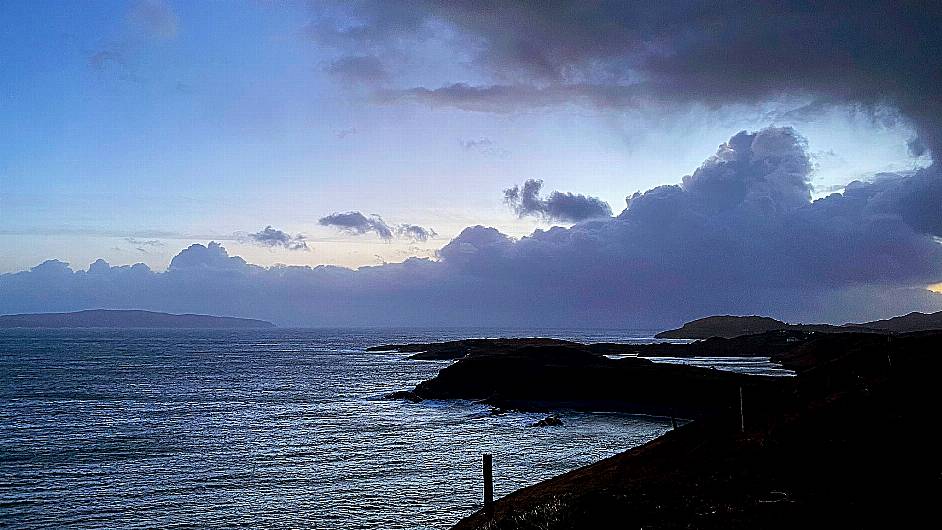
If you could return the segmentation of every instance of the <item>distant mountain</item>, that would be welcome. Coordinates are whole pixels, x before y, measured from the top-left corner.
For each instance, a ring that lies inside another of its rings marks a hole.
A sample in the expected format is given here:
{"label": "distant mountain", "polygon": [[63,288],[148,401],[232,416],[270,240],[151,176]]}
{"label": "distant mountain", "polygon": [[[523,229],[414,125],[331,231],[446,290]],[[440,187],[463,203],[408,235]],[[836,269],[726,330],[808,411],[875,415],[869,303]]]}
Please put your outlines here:
{"label": "distant mountain", "polygon": [[930,314],[915,312],[903,316],[863,323],[850,323],[839,326],[824,324],[790,324],[767,317],[755,316],[714,316],[698,319],[685,324],[680,328],[657,333],[656,338],[683,339],[704,339],[714,337],[734,338],[734,337],[782,330],[826,333],[854,331],[880,333],[901,333],[934,330],[942,330],[942,311]]}
{"label": "distant mountain", "polygon": [[[918,312],[913,312],[903,316],[895,317],[888,319],[874,321],[859,325],[867,328],[895,333],[900,333],[920,331],[937,330],[942,329],[942,311],[929,314]],[[854,324],[848,324],[848,326],[858,326]]]}
{"label": "distant mountain", "polygon": [[139,310],[86,310],[77,312],[59,313],[48,313],[0,315],[0,328],[28,327],[51,328],[222,328],[274,328],[274,324],[262,320],[190,314],[172,314]]}

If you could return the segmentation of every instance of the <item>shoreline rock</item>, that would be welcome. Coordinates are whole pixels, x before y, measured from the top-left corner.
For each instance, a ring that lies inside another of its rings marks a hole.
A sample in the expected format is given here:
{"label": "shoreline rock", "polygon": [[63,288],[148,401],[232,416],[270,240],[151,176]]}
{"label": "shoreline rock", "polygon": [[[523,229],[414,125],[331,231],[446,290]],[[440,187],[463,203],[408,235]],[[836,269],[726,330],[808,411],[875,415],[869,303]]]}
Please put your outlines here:
{"label": "shoreline rock", "polygon": [[633,357],[615,360],[582,348],[551,346],[528,346],[513,350],[471,354],[440,370],[438,375],[417,385],[413,391],[417,396],[427,399],[462,399],[477,400],[502,409],[535,410],[570,408],[589,410],[612,410],[693,418],[738,406],[739,388],[743,387],[753,397],[755,403],[780,400],[792,390],[791,382],[781,378],[753,376],[690,366],[652,362],[646,359]]}
{"label": "shoreline rock", "polygon": [[409,401],[413,403],[418,403],[424,401],[424,399],[413,392],[406,390],[397,391],[384,395],[384,399],[389,400],[402,400]]}
{"label": "shoreline rock", "polygon": [[563,422],[557,414],[552,414],[530,425],[530,427],[538,428],[543,427],[549,427],[562,426]]}

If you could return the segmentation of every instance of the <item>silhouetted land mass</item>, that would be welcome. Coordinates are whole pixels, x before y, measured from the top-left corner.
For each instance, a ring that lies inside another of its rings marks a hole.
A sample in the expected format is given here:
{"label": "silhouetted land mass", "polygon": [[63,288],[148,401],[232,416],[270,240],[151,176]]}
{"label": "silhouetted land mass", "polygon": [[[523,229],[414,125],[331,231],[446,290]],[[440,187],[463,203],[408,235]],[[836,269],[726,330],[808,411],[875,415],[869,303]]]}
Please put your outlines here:
{"label": "silhouetted land mass", "polygon": [[883,320],[872,321],[861,325],[863,327],[896,333],[901,333],[922,331],[937,330],[942,329],[942,311],[929,314],[918,312],[913,312],[906,315]]}
{"label": "silhouetted land mass", "polygon": [[813,335],[807,332],[790,330],[784,330],[753,335],[745,335],[732,338],[714,337],[689,343],[664,342],[652,344],[593,343],[585,344],[566,340],[533,338],[470,339],[437,343],[385,345],[368,348],[367,351],[413,353],[409,358],[421,360],[442,360],[459,359],[476,354],[499,355],[515,353],[524,348],[552,346],[599,355],[628,355],[644,357],[670,356],[675,357],[712,356],[760,356],[769,357],[792,349],[796,344],[809,340]]}
{"label": "silhouetted land mass", "polygon": [[841,333],[850,331],[867,332],[903,333],[933,330],[942,330],[942,312],[928,314],[915,312],[890,319],[861,323],[851,323],[838,326],[823,324],[790,324],[767,317],[753,316],[713,316],[695,320],[685,324],[680,328],[657,333],[656,338],[675,339],[701,339],[713,337],[723,337],[730,338],[744,335],[764,333],[770,331],[789,331],[814,332]]}
{"label": "silhouetted land mass", "polygon": [[768,317],[754,316],[712,316],[685,323],[681,328],[665,331],[657,334],[655,338],[688,339],[703,339],[713,337],[733,338],[738,336],[784,330],[791,331],[818,332],[841,332],[848,331],[839,326],[823,325],[788,324]]}
{"label": "silhouetted land mass", "polygon": [[[789,332],[774,332],[763,336],[785,336],[782,349],[771,356],[797,373],[795,378],[754,377],[685,366],[657,364],[638,358],[611,360],[585,347],[523,345],[502,350],[470,352],[413,390],[418,397],[486,399],[494,404],[562,406],[572,403],[651,412],[687,412],[695,421],[643,446],[524,489],[498,500],[490,511],[481,511],[460,522],[455,529],[689,528],[906,527],[934,516],[942,476],[935,426],[939,402],[936,391],[942,347],[942,332],[889,335],[866,333],[814,333],[788,341]],[[738,388],[743,387],[745,428],[741,432]],[[495,479],[500,480],[500,454],[495,454]]]}
{"label": "silhouetted land mass", "polygon": [[66,313],[48,313],[5,315],[0,315],[0,328],[26,327],[45,328],[274,328],[274,324],[262,320],[189,314],[174,314],[137,310],[86,310]]}
{"label": "silhouetted land mass", "polygon": [[738,390],[741,386],[769,397],[789,391],[790,378],[754,377],[723,371],[670,364],[658,364],[646,359],[633,357],[612,359],[586,349],[560,345],[528,346],[515,348],[473,352],[441,370],[437,376],[416,386],[412,393],[422,399],[461,399],[482,400],[496,407],[507,409],[541,410],[546,408],[565,407],[594,410],[617,410],[688,417],[698,417],[725,409],[738,402]]}
{"label": "silhouetted land mass", "polygon": [[583,345],[575,342],[557,339],[537,338],[499,338],[495,339],[469,339],[432,343],[391,344],[367,348],[367,352],[382,352],[393,351],[403,353],[414,353],[408,358],[420,360],[442,360],[457,359],[474,352],[483,353],[511,350],[526,346],[559,346],[582,347]]}

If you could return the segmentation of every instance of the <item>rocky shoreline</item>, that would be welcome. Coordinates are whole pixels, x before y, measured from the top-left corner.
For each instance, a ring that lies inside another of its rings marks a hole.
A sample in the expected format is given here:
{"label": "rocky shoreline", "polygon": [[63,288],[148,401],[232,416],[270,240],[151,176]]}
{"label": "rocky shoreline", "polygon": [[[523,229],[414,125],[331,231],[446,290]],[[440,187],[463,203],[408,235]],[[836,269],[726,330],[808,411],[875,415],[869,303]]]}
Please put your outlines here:
{"label": "rocky shoreline", "polygon": [[518,352],[523,348],[554,347],[606,356],[671,357],[722,356],[733,357],[778,356],[794,349],[797,345],[813,339],[816,333],[797,330],[777,330],[758,334],[731,337],[715,337],[693,341],[663,340],[652,344],[598,343],[585,344],[561,339],[531,338],[469,339],[432,343],[388,344],[371,347],[365,351],[381,354],[391,352],[411,354],[406,357],[415,360],[455,360],[476,355],[500,355]]}
{"label": "rocky shoreline", "polygon": [[[942,343],[940,331],[888,336],[868,333],[810,333],[787,330],[730,339],[711,339],[683,345],[587,345],[542,339],[480,341],[417,345],[412,349],[385,346],[385,350],[421,352],[458,360],[408,393],[412,399],[479,399],[498,407],[540,410],[569,407],[640,412],[691,418],[696,420],[643,446],[508,495],[457,524],[457,529],[586,528],[631,527],[676,528],[785,528],[807,523],[844,527],[872,527],[886,521],[898,524],[930,509],[928,497],[942,485],[938,453],[930,433],[938,399],[933,391]],[[762,352],[798,373],[793,379],[750,376],[708,369],[655,363],[640,357],[662,355],[728,355],[738,348],[740,355],[755,355],[764,345]],[[606,358],[613,353],[640,356],[621,359]],[[740,414],[739,388],[745,396]]]}

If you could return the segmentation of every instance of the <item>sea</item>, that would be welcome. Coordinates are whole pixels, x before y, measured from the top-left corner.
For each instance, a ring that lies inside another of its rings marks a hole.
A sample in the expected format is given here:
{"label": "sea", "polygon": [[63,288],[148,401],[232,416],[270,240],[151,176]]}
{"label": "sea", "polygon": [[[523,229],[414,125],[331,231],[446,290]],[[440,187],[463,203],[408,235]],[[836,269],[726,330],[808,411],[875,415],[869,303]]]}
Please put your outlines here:
{"label": "sea", "polygon": [[[155,329],[0,329],[0,528],[173,528],[212,527],[362,529],[445,529],[482,506],[482,454],[493,453],[495,497],[648,442],[670,429],[670,418],[561,410],[562,427],[531,428],[544,414],[516,413],[492,415],[487,406],[467,401],[426,401],[418,403],[382,399],[386,393],[407,389],[433,376],[451,361],[416,361],[399,354],[365,352],[366,347],[391,343],[426,342],[476,337],[554,337],[586,342],[650,342],[655,331],[540,329],[374,329],[159,330]],[[755,373],[778,373],[767,357],[742,360],[669,360]]]}

